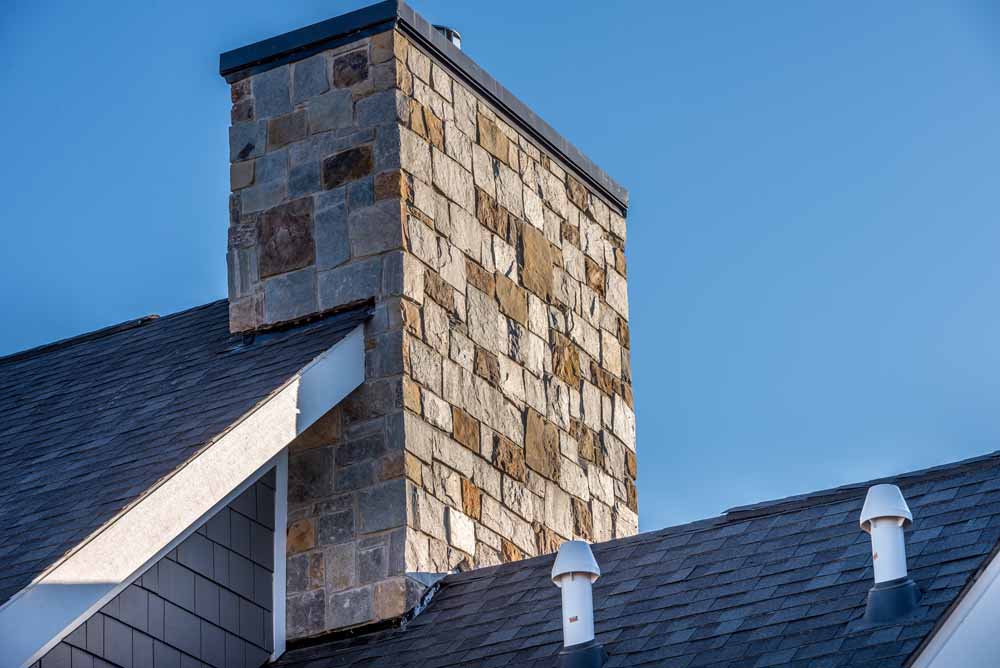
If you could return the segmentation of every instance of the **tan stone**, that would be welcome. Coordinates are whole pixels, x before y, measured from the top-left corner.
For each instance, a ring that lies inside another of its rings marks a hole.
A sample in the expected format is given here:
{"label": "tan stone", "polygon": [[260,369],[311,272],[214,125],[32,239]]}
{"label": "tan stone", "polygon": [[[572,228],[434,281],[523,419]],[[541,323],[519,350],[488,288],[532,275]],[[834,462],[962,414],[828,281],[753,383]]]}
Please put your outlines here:
{"label": "tan stone", "polygon": [[404,298],[401,302],[401,308],[402,322],[405,330],[417,337],[422,337],[422,329],[420,309],[418,305]]}
{"label": "tan stone", "polygon": [[467,479],[463,478],[461,482],[462,486],[462,496],[463,512],[474,519],[479,520],[481,516],[481,491],[473,482]]}
{"label": "tan stone", "polygon": [[553,332],[552,360],[554,373],[564,380],[570,387],[575,387],[579,384],[581,376],[579,352],[576,346],[568,339],[557,332]]}
{"label": "tan stone", "polygon": [[424,107],[415,99],[409,100],[409,126],[417,135],[426,140],[428,138],[428,134],[425,122]]}
{"label": "tan stone", "polygon": [[499,385],[500,381],[500,376],[499,361],[496,354],[477,346],[475,355],[474,370],[476,374],[493,384]]}
{"label": "tan stone", "polygon": [[507,238],[509,231],[509,221],[508,212],[499,205],[496,200],[484,191],[478,188],[476,190],[476,217],[485,227],[493,232],[503,239]]}
{"label": "tan stone", "polygon": [[516,545],[506,538],[501,538],[501,555],[504,563],[523,560],[525,554]]}
{"label": "tan stone", "polygon": [[491,297],[494,295],[495,285],[494,275],[483,268],[478,264],[467,259],[466,275],[469,283],[484,293]]}
{"label": "tan stone", "polygon": [[616,271],[617,271],[624,276],[627,276],[626,269],[626,259],[624,250],[618,246],[614,248],[615,265]]}
{"label": "tan stone", "polygon": [[631,479],[636,479],[637,475],[637,468],[636,453],[630,450],[626,450],[625,454],[626,468],[626,472]]}
{"label": "tan stone", "polygon": [[561,236],[564,241],[579,249],[580,247],[580,241],[579,228],[564,221],[561,224]]}
{"label": "tan stone", "polygon": [[420,389],[418,384],[408,377],[403,377],[403,404],[405,408],[418,414],[422,413],[420,393]]}
{"label": "tan stone", "polygon": [[562,542],[557,534],[549,528],[535,521],[532,526],[533,526],[535,536],[536,550],[539,555],[551,554],[557,551]]}
{"label": "tan stone", "polygon": [[419,459],[414,455],[406,451],[404,459],[404,471],[407,479],[411,480],[418,485],[422,485],[422,465]]}
{"label": "tan stone", "polygon": [[552,292],[554,263],[550,244],[541,232],[530,226],[521,226],[521,232],[523,264],[521,275],[523,286],[546,301],[550,299]]}
{"label": "tan stone", "polygon": [[628,323],[625,319],[619,318],[618,321],[618,338],[622,347],[626,348],[630,348],[630,332]]}
{"label": "tan stone", "polygon": [[471,450],[478,453],[480,445],[480,426],[478,421],[466,412],[460,408],[452,406],[453,420],[453,435],[456,441],[457,441]]}
{"label": "tan stone", "polygon": [[478,119],[478,142],[481,146],[495,157],[505,163],[509,163],[510,145],[509,139],[495,123],[480,113]]}
{"label": "tan stone", "polygon": [[526,477],[524,450],[501,435],[497,434],[494,441],[493,464],[504,473],[517,480],[524,481]]}
{"label": "tan stone", "polygon": [[502,313],[524,325],[527,324],[528,315],[527,294],[525,290],[504,275],[496,275],[496,293]]}
{"label": "tan stone", "polygon": [[397,198],[401,198],[408,201],[412,200],[412,190],[408,180],[402,172],[398,171],[378,173],[374,178],[374,194],[375,200],[379,200]]}
{"label": "tan stone", "polygon": [[445,151],[444,125],[441,119],[428,109],[424,108],[424,121],[426,128],[428,141],[436,148],[442,151]]}
{"label": "tan stone", "polygon": [[288,554],[293,554],[300,553],[315,547],[315,528],[311,519],[302,519],[289,524],[287,531],[286,548]]}
{"label": "tan stone", "polygon": [[605,275],[600,266],[589,257],[584,257],[585,264],[586,284],[594,291],[603,296],[605,291]]}
{"label": "tan stone", "polygon": [[576,179],[567,173],[566,182],[567,192],[570,201],[582,211],[587,211],[589,207],[589,194],[586,188]]}
{"label": "tan stone", "polygon": [[571,499],[573,515],[573,530],[575,535],[582,537],[587,540],[592,540],[593,534],[593,523],[590,509],[586,503],[576,498]]}
{"label": "tan stone", "polygon": [[451,313],[455,311],[454,290],[438,273],[429,269],[425,273],[425,294]]}
{"label": "tan stone", "polygon": [[527,466],[545,477],[558,482],[560,478],[560,462],[559,439],[557,427],[533,409],[528,409],[528,414],[525,432],[525,458]]}
{"label": "tan stone", "polygon": [[637,512],[637,490],[633,480],[625,479],[626,495],[626,501],[627,505],[633,512]]}

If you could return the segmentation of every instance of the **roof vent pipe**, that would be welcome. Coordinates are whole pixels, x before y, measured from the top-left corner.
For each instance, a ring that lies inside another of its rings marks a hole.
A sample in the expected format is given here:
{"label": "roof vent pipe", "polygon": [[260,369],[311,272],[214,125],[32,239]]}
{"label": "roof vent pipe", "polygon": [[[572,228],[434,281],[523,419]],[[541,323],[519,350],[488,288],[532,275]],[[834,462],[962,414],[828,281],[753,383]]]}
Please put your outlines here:
{"label": "roof vent pipe", "polygon": [[433,27],[445,36],[453,45],[459,49],[463,48],[462,47],[461,34],[453,28],[443,25],[435,25]]}
{"label": "roof vent pipe", "polygon": [[860,527],[871,535],[875,586],[870,588],[864,620],[871,623],[887,623],[904,617],[914,610],[920,598],[919,588],[908,576],[904,532],[912,523],[912,515],[899,488],[890,484],[879,484],[869,488],[860,517]]}
{"label": "roof vent pipe", "polygon": [[588,544],[583,541],[569,541],[562,544],[554,563],[551,575],[552,580],[561,590],[562,603],[563,649],[559,655],[560,668],[599,668],[604,665],[607,657],[602,645],[595,641],[592,585],[600,575],[600,569]]}

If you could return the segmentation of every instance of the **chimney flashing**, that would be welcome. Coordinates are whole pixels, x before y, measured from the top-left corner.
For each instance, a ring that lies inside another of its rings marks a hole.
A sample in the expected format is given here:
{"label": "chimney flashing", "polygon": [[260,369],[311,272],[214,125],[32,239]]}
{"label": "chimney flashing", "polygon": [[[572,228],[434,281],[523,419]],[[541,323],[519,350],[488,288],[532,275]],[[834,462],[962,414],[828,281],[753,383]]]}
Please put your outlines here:
{"label": "chimney flashing", "polygon": [[248,77],[315,54],[395,27],[421,47],[434,59],[478,93],[506,120],[538,142],[561,166],[578,175],[618,213],[625,216],[628,206],[628,190],[617,182],[488,73],[430,23],[401,0],[388,0],[318,23],[220,54],[220,73],[230,84]]}

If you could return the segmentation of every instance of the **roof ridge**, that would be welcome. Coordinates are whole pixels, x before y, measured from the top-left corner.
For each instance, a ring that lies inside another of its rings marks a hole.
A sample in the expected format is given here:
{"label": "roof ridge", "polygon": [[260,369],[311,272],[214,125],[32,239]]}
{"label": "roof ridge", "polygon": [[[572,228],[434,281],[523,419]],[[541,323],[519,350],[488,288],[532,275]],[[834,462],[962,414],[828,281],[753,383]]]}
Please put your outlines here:
{"label": "roof ridge", "polygon": [[70,337],[47,343],[0,357],[0,365],[29,360],[51,352],[67,349],[80,344],[107,338],[116,334],[132,330],[157,321],[169,319],[202,309],[207,308],[226,300],[221,299],[185,309],[163,316],[156,314],[150,314],[137,318],[128,320]]}

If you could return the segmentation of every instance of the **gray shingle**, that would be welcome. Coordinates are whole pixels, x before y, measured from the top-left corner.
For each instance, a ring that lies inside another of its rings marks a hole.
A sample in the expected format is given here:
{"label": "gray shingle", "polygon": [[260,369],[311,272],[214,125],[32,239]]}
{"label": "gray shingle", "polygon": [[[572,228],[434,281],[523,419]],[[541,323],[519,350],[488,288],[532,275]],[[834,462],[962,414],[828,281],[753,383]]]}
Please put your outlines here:
{"label": "gray shingle", "polygon": [[[987,496],[1000,490],[1000,452],[989,456],[881,480],[733,509],[722,516],[593,546],[604,575],[595,584],[595,627],[610,656],[607,667],[651,666],[732,668],[761,667],[789,668],[902,666],[996,548],[1000,536],[1000,504]],[[449,576],[425,612],[401,629],[371,631],[288,652],[277,664],[283,668],[447,666],[517,666],[550,668],[560,647],[559,592],[549,581],[552,555]],[[907,533],[911,575],[925,593],[913,618],[889,625],[868,628],[861,621],[872,574],[869,540],[859,529],[857,520],[867,488],[876,482],[899,483],[914,512],[914,531]]]}
{"label": "gray shingle", "polygon": [[4,602],[86,538],[140,498],[143,493],[198,453],[210,441],[274,392],[316,356],[336,343],[367,317],[369,308],[361,307],[289,329],[258,335],[251,343],[229,336],[226,299],[169,316],[136,321],[0,359],[0,603]]}

